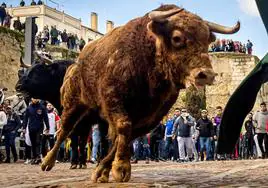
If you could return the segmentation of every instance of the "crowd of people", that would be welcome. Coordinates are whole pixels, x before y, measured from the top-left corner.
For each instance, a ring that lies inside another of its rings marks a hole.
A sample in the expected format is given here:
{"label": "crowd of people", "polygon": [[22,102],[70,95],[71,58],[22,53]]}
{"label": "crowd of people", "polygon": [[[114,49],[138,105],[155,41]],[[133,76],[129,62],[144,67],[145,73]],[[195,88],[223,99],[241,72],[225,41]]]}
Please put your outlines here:
{"label": "crowd of people", "polygon": [[217,40],[213,43],[211,44],[209,48],[209,52],[230,52],[243,53],[247,54],[246,53],[251,55],[252,53],[253,44],[252,43],[249,39],[246,44],[242,44],[242,43],[238,41],[228,40],[223,39],[221,40]]}
{"label": "crowd of people", "polygon": [[83,49],[86,43],[84,39],[82,37],[79,39],[77,34],[67,33],[66,29],[62,30],[64,31],[60,31],[55,27],[57,26],[51,26],[51,27],[50,31],[48,26],[44,26],[43,30],[40,32],[38,34],[36,38],[37,40],[37,47],[40,49],[45,48],[46,44],[50,41],[51,41],[50,45],[60,45],[63,47],[68,48],[68,49],[77,51],[79,47],[80,52]]}
{"label": "crowd of people", "polygon": [[[243,159],[268,158],[268,111],[265,103],[261,103],[261,110],[254,113],[250,113],[245,121],[244,126],[245,131],[241,131],[241,135],[233,152],[228,154],[219,155],[216,150],[223,107],[218,106],[213,117],[207,114],[214,114],[204,109],[200,111],[201,117],[198,119],[193,118],[186,108],[176,108],[174,113],[170,113],[165,120],[160,122],[150,133],[134,140],[132,144],[132,164],[144,159],[145,163],[164,161],[170,161],[181,162],[221,160],[236,159]],[[49,151],[54,145],[58,131],[60,131],[61,123],[61,119],[56,110],[49,102],[36,99],[32,99],[27,107],[22,95],[19,94],[5,99],[3,103],[0,107],[0,129],[2,137],[2,143],[5,147],[5,163],[12,163],[10,151],[12,152],[13,160],[15,163],[19,158],[14,138],[19,137],[25,141],[23,154],[21,158],[25,160],[25,164],[39,164]],[[90,133],[84,138],[80,135],[73,134],[63,143],[59,152],[57,160],[61,162],[70,161],[71,165],[70,169],[83,168],[87,168],[87,162],[95,163],[99,160],[103,147],[99,124],[94,124]]]}

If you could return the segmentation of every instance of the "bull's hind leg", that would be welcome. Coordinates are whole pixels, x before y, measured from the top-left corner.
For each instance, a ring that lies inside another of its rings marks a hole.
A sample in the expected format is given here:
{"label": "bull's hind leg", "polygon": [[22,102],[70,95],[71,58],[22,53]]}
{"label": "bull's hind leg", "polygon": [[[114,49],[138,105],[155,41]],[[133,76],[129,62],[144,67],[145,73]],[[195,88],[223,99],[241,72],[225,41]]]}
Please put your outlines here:
{"label": "bull's hind leg", "polygon": [[122,116],[122,117],[117,119],[116,123],[115,123],[118,135],[116,139],[118,140],[117,148],[114,161],[113,160],[112,167],[112,174],[114,178],[117,182],[128,182],[131,176],[130,153],[129,146],[131,136],[132,124],[128,119]]}
{"label": "bull's hind leg", "polygon": [[48,152],[47,156],[46,156],[41,165],[41,169],[44,171],[48,171],[52,169],[55,164],[57,153],[59,149],[61,144],[67,137],[76,125],[84,118],[85,118],[88,112],[83,108],[76,107],[66,110],[64,110],[62,116],[62,126],[60,131],[57,137],[57,140],[54,146],[50,152]]}

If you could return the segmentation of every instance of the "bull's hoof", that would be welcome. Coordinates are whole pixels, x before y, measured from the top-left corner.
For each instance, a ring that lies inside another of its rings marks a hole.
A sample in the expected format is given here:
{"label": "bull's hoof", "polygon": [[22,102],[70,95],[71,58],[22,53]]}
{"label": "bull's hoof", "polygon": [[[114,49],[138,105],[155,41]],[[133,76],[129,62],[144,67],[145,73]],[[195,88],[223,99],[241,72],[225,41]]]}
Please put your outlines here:
{"label": "bull's hoof", "polygon": [[41,169],[44,171],[49,171],[54,167],[56,159],[52,153],[50,151],[44,159],[41,165]]}
{"label": "bull's hoof", "polygon": [[114,178],[116,182],[128,182],[130,180],[131,174],[131,168],[130,161],[126,161],[120,160],[118,161],[114,161],[112,165],[112,172],[113,178]]}
{"label": "bull's hoof", "polygon": [[98,182],[99,183],[107,183],[109,179],[109,176],[110,168],[106,168],[102,165],[100,165],[96,168],[95,172],[92,173],[91,179],[94,183]]}

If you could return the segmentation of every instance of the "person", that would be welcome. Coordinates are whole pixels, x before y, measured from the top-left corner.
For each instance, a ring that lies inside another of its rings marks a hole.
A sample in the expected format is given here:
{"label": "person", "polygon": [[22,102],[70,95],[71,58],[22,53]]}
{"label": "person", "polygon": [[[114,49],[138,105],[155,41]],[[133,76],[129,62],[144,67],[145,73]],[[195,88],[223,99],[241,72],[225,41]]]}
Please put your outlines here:
{"label": "person", "polygon": [[[4,125],[8,124],[7,123],[7,117],[2,104],[0,106],[0,137],[2,134],[2,132]],[[1,140],[1,136],[0,138]]]}
{"label": "person", "polygon": [[32,1],[30,5],[32,6],[36,5],[36,2],[33,0]]}
{"label": "person", "polygon": [[15,145],[15,140],[17,133],[18,130],[21,126],[21,122],[19,116],[15,113],[13,111],[11,106],[9,106],[6,108],[7,114],[7,123],[3,128],[3,135],[5,136],[5,140],[6,158],[5,163],[10,163],[10,149],[11,149],[13,157],[14,162],[18,161],[18,157]]}
{"label": "person", "polygon": [[211,147],[211,156],[215,156],[213,158],[224,160],[225,159],[224,155],[219,155],[215,154],[218,152],[216,151],[217,145],[218,142],[217,141],[219,137],[220,129],[220,125],[222,117],[222,108],[221,106],[217,106],[216,109],[216,115],[213,119],[213,124],[215,136],[211,144],[212,144]]}
{"label": "person", "polygon": [[16,95],[5,98],[10,101],[10,104],[14,112],[18,115],[19,115],[19,116],[21,120],[23,119],[23,115],[25,112],[27,108],[27,106],[23,96],[22,93],[17,93]]}
{"label": "person", "polygon": [[[191,131],[191,127],[194,126],[194,120],[187,111],[187,109],[186,108],[182,108],[180,117],[175,120],[177,121],[175,121],[172,133],[173,135],[173,139],[175,139],[177,137],[179,148],[180,159],[179,162],[185,162],[189,160],[191,160],[193,152],[193,143],[191,135],[190,136]],[[185,154],[185,147],[186,149],[187,153],[187,157]]]}
{"label": "person", "polygon": [[172,136],[172,132],[174,121],[174,119],[171,114],[169,114],[168,119],[166,122],[165,127],[165,138],[164,136],[165,144],[165,154],[164,158],[165,160],[170,159],[171,159],[171,152]]}
{"label": "person", "polygon": [[7,6],[5,2],[4,2],[0,5],[4,8],[7,8]]}
{"label": "person", "polygon": [[25,1],[23,0],[21,0],[20,5],[22,7],[26,6],[25,5]]}
{"label": "person", "polygon": [[150,143],[151,159],[152,161],[159,162],[159,148],[160,142],[164,136],[163,135],[163,125],[162,120],[150,133]]}
{"label": "person", "polygon": [[[266,124],[268,120],[268,112],[265,101],[260,104],[261,110],[256,112],[253,117],[253,121],[257,124],[256,130],[258,142],[260,149],[262,153],[262,158],[263,158],[267,157],[268,149],[268,144],[266,128]],[[264,142],[265,147],[265,151],[263,147],[263,142]]]}
{"label": "person", "polygon": [[57,28],[56,30],[56,26],[51,26],[50,34],[51,36],[51,45],[56,45],[58,38],[58,33],[59,35]]}
{"label": "person", "polygon": [[37,2],[38,5],[43,5],[43,1],[42,0],[38,0],[38,4]]}
{"label": "person", "polygon": [[17,21],[16,19],[13,24],[14,29],[20,32],[22,31],[22,25],[20,21],[20,17],[17,17]]}
{"label": "person", "polygon": [[254,142],[255,128],[253,122],[253,115],[254,114],[250,113],[249,112],[248,117],[244,125],[245,127],[246,132],[244,136],[245,138],[245,146],[247,149],[245,154],[245,158],[250,158],[252,159],[254,154],[253,151]]}
{"label": "person", "polygon": [[95,163],[93,164],[97,163],[97,154],[99,150],[100,144],[100,133],[99,126],[98,124],[94,124],[92,127],[92,150],[91,161],[89,162]]}
{"label": "person", "polygon": [[47,112],[45,108],[40,104],[40,100],[32,98],[31,103],[26,110],[26,112],[24,118],[23,125],[24,133],[27,126],[28,125],[30,141],[31,141],[32,151],[33,156],[32,164],[38,164],[41,162],[40,153],[40,146],[41,134],[44,129],[44,123],[46,127],[45,132],[45,134],[48,134],[50,129],[49,124]]}
{"label": "person", "polygon": [[42,155],[43,159],[45,157],[47,153],[47,149],[46,144],[48,140],[49,146],[49,148],[52,149],[55,143],[55,136],[56,130],[58,126],[57,125],[59,122],[59,116],[54,112],[54,108],[52,104],[51,103],[47,103],[47,112],[49,123],[50,129],[48,134],[46,134],[45,129],[44,129],[42,137],[42,142],[41,140],[42,146],[41,145]]}
{"label": "person", "polygon": [[2,27],[4,25],[4,21],[7,14],[5,8],[2,6],[0,6],[0,22]]}
{"label": "person", "polygon": [[[201,157],[204,150],[206,154],[206,160],[208,160],[212,159],[212,155],[211,157],[210,154],[211,140],[215,137],[214,132],[212,121],[208,118],[208,111],[205,109],[204,108],[201,112],[201,118],[197,121],[196,128],[199,132],[200,149]],[[202,160],[203,160],[202,156],[201,159]]]}
{"label": "person", "polygon": [[66,32],[66,29],[64,29],[64,30],[61,34],[61,38],[63,46],[67,48],[68,36]]}
{"label": "person", "polygon": [[85,45],[85,42],[83,38],[81,37],[79,41],[79,49],[81,52],[84,47]]}
{"label": "person", "polygon": [[252,55],[250,54],[252,54],[252,49],[253,45],[251,41],[249,39],[246,45],[248,54]]}
{"label": "person", "polygon": [[4,19],[4,27],[9,28],[10,28],[11,22],[12,17],[11,16],[9,13],[7,13],[5,18]]}

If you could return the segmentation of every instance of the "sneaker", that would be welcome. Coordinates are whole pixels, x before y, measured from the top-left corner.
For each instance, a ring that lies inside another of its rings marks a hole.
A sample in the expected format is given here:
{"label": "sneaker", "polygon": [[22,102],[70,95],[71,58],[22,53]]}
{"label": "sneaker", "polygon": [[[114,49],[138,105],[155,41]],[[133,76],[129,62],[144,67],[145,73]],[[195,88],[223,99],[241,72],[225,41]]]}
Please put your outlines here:
{"label": "sneaker", "polygon": [[7,159],[3,162],[6,163],[10,163],[10,159]]}
{"label": "sneaker", "polygon": [[87,169],[87,165],[85,164],[80,164],[79,167],[79,169]]}
{"label": "sneaker", "polygon": [[76,169],[77,168],[77,164],[72,164],[70,167],[70,169]]}
{"label": "sneaker", "polygon": [[93,159],[89,160],[90,163],[95,164],[97,163],[96,159],[92,158]]}
{"label": "sneaker", "polygon": [[18,157],[14,157],[14,159],[13,160],[15,164],[18,160]]}
{"label": "sneaker", "polygon": [[138,162],[137,158],[136,160],[135,158],[132,162],[131,160],[131,164],[137,164]]}
{"label": "sneaker", "polygon": [[26,164],[31,164],[31,160],[29,159],[25,159],[27,160],[23,163]]}

